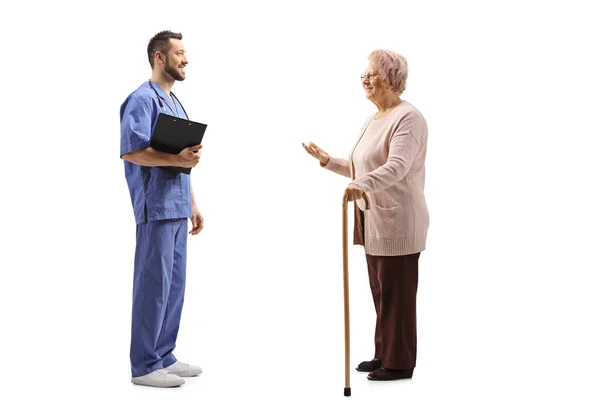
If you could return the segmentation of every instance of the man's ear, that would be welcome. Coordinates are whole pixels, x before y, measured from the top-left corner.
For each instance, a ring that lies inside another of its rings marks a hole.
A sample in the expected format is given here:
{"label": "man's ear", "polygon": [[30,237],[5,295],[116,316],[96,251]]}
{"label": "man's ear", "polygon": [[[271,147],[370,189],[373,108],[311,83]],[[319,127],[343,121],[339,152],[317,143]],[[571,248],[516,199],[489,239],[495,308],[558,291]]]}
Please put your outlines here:
{"label": "man's ear", "polygon": [[154,57],[155,63],[160,63],[164,65],[165,61],[165,57],[164,56],[160,51],[156,51]]}

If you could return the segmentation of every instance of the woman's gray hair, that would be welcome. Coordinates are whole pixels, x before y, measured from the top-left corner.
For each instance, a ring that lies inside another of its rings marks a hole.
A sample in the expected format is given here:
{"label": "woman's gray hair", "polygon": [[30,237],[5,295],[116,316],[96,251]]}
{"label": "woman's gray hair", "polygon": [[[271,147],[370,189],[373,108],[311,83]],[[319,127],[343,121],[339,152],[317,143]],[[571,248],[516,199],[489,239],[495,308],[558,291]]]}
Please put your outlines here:
{"label": "woman's gray hair", "polygon": [[391,88],[395,94],[400,95],[405,91],[408,72],[407,61],[403,56],[390,50],[380,49],[376,49],[369,54],[368,59],[373,65],[382,78]]}

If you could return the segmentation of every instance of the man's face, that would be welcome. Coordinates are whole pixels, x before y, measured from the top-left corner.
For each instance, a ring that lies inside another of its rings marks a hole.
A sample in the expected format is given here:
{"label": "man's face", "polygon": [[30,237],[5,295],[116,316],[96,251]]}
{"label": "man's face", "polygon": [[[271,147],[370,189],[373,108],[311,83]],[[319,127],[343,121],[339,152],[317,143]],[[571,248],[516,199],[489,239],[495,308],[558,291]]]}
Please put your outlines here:
{"label": "man's face", "polygon": [[165,72],[175,80],[178,81],[183,81],[185,78],[185,68],[188,63],[187,59],[185,55],[185,49],[181,40],[175,39],[169,39],[171,44],[171,48],[165,56],[165,64],[164,66]]}

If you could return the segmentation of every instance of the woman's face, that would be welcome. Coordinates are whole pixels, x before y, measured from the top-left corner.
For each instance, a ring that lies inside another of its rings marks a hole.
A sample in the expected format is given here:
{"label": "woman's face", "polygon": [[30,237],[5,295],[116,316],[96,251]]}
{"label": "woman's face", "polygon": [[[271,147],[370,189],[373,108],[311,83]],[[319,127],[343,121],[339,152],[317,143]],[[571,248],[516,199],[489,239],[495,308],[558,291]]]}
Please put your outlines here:
{"label": "woman's face", "polygon": [[388,86],[383,82],[382,78],[379,74],[377,68],[370,62],[361,77],[362,84],[365,91],[367,99],[372,100],[382,97],[386,91],[390,90]]}

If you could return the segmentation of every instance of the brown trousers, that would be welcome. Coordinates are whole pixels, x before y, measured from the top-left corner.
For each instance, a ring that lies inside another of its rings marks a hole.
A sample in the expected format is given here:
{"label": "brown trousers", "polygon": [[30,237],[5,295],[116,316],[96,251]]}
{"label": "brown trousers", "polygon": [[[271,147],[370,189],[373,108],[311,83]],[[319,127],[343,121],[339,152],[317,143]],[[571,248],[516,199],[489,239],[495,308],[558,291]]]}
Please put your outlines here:
{"label": "brown trousers", "polygon": [[[382,367],[389,369],[412,369],[416,366],[417,344],[416,311],[416,302],[418,282],[418,262],[420,253],[399,256],[375,256],[366,254],[370,284],[376,312],[375,343],[375,359],[382,360]],[[355,205],[354,243],[364,245],[364,213]]]}

